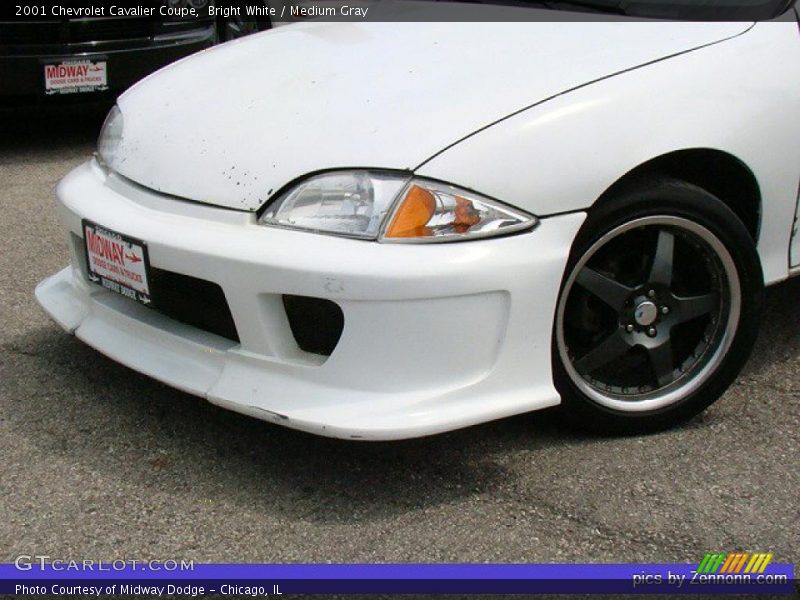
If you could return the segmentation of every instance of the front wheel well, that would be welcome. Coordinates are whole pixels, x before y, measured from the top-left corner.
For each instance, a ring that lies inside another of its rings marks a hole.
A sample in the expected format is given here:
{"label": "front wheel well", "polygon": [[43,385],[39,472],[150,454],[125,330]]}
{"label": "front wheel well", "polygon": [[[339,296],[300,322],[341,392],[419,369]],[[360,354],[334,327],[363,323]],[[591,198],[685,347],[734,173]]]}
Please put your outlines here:
{"label": "front wheel well", "polygon": [[597,203],[616,196],[645,178],[656,177],[668,177],[681,180],[695,185],[714,195],[729,207],[743,223],[754,241],[758,242],[761,219],[761,195],[758,183],[753,173],[746,164],[734,156],[723,151],[699,148],[675,151],[652,159],[636,167],[624,175],[602,194]]}

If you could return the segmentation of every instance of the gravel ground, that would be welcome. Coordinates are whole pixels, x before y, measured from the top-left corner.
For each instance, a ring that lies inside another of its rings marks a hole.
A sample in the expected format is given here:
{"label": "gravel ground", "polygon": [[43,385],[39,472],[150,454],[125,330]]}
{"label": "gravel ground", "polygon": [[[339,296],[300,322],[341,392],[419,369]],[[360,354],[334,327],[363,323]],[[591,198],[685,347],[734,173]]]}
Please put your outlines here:
{"label": "gravel ground", "polygon": [[561,426],[554,411],[528,415],[427,439],[382,445],[344,442],[314,437],[227,412],[152,381],[110,361],[54,326],[36,305],[32,290],[38,281],[67,264],[67,248],[54,211],[53,187],[59,178],[90,155],[102,115],[95,111],[71,110],[48,114],[6,113],[0,120],[0,455],[0,562],[34,552],[62,558],[182,558],[214,562],[537,561],[696,561],[708,550],[772,551],[779,562],[800,561],[800,320],[797,315],[800,279],[771,288],[759,346],[743,374],[723,398],[700,418],[677,430],[644,437],[597,438],[574,433]]}

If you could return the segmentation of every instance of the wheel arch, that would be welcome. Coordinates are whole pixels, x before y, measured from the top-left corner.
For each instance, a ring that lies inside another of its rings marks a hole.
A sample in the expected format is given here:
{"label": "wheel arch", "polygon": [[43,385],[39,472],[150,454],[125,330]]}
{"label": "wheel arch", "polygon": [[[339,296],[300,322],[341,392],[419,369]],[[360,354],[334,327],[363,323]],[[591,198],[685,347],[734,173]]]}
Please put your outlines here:
{"label": "wheel arch", "polygon": [[687,148],[666,153],[648,160],[629,170],[604,191],[592,206],[595,207],[647,178],[657,176],[674,178],[697,186],[714,195],[729,207],[743,223],[753,239],[757,244],[761,231],[762,209],[762,197],[759,184],[753,172],[742,160],[727,152],[710,148]]}

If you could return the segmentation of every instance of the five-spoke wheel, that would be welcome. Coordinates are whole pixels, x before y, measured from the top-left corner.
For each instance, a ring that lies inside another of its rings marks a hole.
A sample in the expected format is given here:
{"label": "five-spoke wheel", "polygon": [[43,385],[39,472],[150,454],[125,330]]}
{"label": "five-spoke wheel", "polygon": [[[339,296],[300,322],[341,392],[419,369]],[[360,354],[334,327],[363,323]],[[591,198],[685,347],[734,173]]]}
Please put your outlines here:
{"label": "five-spoke wheel", "polygon": [[[582,408],[591,407],[604,424],[626,428],[660,428],[693,415],[714,400],[721,384],[728,385],[730,367],[723,369],[725,363],[741,366],[751,346],[761,292],[760,271],[752,239],[741,223],[718,199],[695,187],[675,182],[662,182],[655,187],[615,199],[589,218],[576,244],[557,308],[554,342],[559,374],[567,375],[561,394],[581,403]],[[738,356],[731,362],[731,350],[737,342]],[[652,195],[661,196],[654,204]],[[738,335],[744,325],[745,336]]]}

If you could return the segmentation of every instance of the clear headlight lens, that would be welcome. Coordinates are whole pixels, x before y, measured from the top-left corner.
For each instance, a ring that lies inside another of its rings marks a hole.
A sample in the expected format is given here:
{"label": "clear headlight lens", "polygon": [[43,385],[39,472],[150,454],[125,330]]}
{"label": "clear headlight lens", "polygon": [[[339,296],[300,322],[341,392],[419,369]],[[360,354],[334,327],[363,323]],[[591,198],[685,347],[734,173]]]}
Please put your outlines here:
{"label": "clear headlight lens", "polygon": [[302,182],[272,203],[258,221],[262,224],[279,226],[370,239],[376,239],[386,215],[394,199],[402,189],[409,177],[400,175],[374,173],[366,171],[351,172],[334,172],[314,176]]}
{"label": "clear headlight lens", "polygon": [[97,151],[100,158],[103,163],[108,166],[113,166],[122,140],[124,123],[122,114],[117,105],[115,105],[106,117],[99,136],[97,146]]}
{"label": "clear headlight lens", "polygon": [[446,184],[411,177],[407,175],[364,171],[328,173],[311,177],[288,191],[271,204],[259,219],[259,224],[286,227],[367,239],[378,239],[388,242],[439,242],[475,239],[510,233],[534,227],[538,221],[534,216],[471,192]]}

